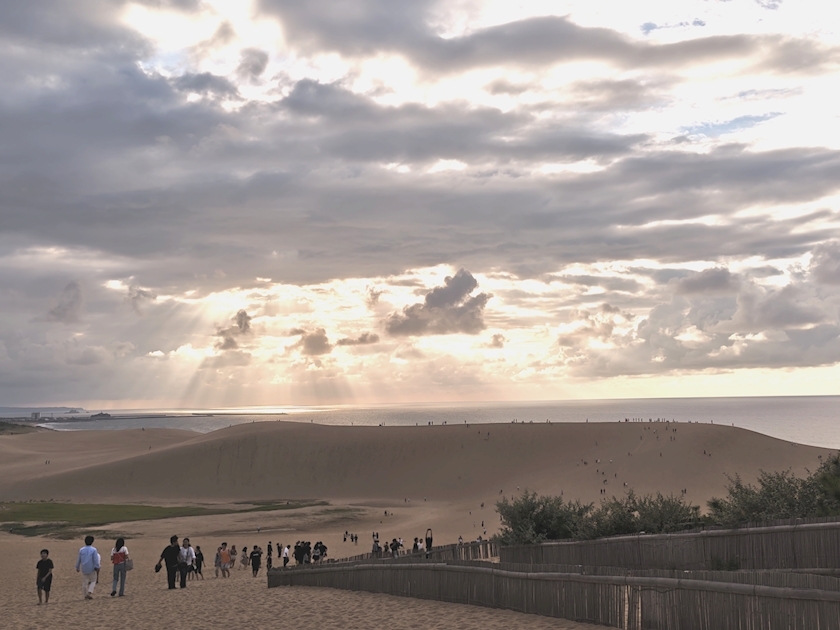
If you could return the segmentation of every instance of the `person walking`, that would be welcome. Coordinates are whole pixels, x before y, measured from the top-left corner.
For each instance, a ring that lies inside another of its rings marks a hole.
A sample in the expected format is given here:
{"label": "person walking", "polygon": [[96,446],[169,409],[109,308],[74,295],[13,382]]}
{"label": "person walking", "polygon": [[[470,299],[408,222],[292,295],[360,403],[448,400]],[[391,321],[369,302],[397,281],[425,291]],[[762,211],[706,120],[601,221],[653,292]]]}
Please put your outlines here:
{"label": "person walking", "polygon": [[49,551],[43,548],[40,553],[40,559],[36,565],[37,574],[36,577],[36,585],[38,597],[38,604],[42,604],[42,593],[45,598],[44,603],[48,604],[49,602],[54,565],[53,561],[49,557]]}
{"label": "person walking", "polygon": [[185,537],[183,540],[182,546],[179,550],[178,561],[178,569],[180,576],[180,588],[184,590],[187,586],[187,576],[190,570],[194,566],[195,558],[195,553],[190,544],[189,538]]}
{"label": "person walking", "polygon": [[120,537],[116,541],[110,555],[113,568],[113,576],[111,597],[117,596],[117,585],[119,580],[119,597],[124,596],[125,585],[127,572],[127,563],[129,556],[128,550],[125,546],[124,538]]}
{"label": "person walking", "polygon": [[178,567],[180,551],[178,541],[178,536],[174,535],[170,539],[170,543],[162,552],[155,568],[156,572],[161,570],[162,563],[166,565],[168,588],[173,591],[176,587],[175,584]]}
{"label": "person walking", "polygon": [[85,544],[79,551],[78,557],[75,566],[76,572],[82,572],[82,578],[83,592],[85,600],[91,600],[97,580],[100,568],[100,557],[97,549],[93,547],[94,537],[88,534],[84,539]]}
{"label": "person walking", "polygon": [[221,573],[223,578],[230,577],[231,554],[227,547],[227,543],[223,542],[220,549]]}
{"label": "person walking", "polygon": [[257,577],[261,567],[261,562],[262,552],[259,546],[254,546],[250,554],[250,563],[252,571],[252,575],[255,579]]}
{"label": "person walking", "polygon": [[283,554],[283,566],[284,568],[288,565],[289,559],[289,555],[290,547],[288,544],[284,547]]}
{"label": "person walking", "polygon": [[195,563],[195,578],[193,579],[198,579],[199,575],[203,581],[202,567],[203,567],[205,559],[200,546],[196,546]]}

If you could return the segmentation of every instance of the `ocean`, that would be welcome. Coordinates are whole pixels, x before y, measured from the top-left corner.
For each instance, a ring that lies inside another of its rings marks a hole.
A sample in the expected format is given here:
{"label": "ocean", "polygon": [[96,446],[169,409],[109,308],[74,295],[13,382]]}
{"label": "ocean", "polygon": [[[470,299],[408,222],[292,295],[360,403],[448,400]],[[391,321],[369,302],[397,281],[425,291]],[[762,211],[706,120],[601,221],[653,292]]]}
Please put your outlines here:
{"label": "ocean", "polygon": [[646,421],[666,420],[681,422],[703,422],[737,426],[789,441],[840,450],[840,396],[793,397],[672,398],[514,402],[357,406],[252,408],[204,410],[190,409],[112,411],[110,418],[84,419],[80,416],[72,422],[55,422],[42,418],[41,426],[59,430],[113,430],[146,427],[164,427],[206,432],[237,424],[268,421],[291,421],[335,425],[404,426],[434,424],[529,422],[617,422],[626,419]]}

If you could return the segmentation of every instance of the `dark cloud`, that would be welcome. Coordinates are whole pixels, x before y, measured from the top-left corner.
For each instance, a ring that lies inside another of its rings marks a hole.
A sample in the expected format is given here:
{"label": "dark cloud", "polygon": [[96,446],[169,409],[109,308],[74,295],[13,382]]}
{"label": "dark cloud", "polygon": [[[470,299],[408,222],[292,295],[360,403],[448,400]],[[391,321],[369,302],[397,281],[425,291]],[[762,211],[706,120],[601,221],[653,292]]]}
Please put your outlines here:
{"label": "dark cloud", "polygon": [[196,74],[188,73],[177,77],[173,80],[173,84],[178,90],[205,95],[210,95],[220,97],[238,97],[238,88],[226,78],[205,72],[205,73]]}
{"label": "dark cloud", "polygon": [[300,340],[291,347],[299,350],[303,355],[310,356],[318,356],[331,353],[333,348],[328,339],[325,329],[319,328],[310,333],[302,330],[297,331],[301,336]]}
{"label": "dark cloud", "polygon": [[738,276],[733,274],[726,268],[717,268],[709,269],[686,276],[677,282],[677,292],[690,295],[693,294],[734,293],[738,291],[739,285],[739,280]]}
{"label": "dark cloud", "polygon": [[488,342],[488,347],[496,349],[500,349],[504,347],[506,340],[505,335],[498,333],[493,335],[489,343]]}
{"label": "dark cloud", "polygon": [[549,277],[565,283],[582,285],[587,287],[598,286],[610,291],[616,291],[633,292],[640,289],[640,284],[635,279],[631,278],[612,276],[596,276],[582,274],[578,275],[561,275],[557,276],[553,275]]}
{"label": "dark cloud", "polygon": [[828,285],[840,285],[840,242],[836,241],[831,241],[820,245],[815,248],[810,264],[810,270],[817,282]]}
{"label": "dark cloud", "polygon": [[384,291],[377,289],[374,287],[369,287],[367,290],[365,301],[367,307],[372,308],[379,303],[379,299],[384,292]]}
{"label": "dark cloud", "polygon": [[222,350],[231,350],[236,349],[240,346],[236,339],[237,336],[246,335],[251,332],[250,322],[252,318],[244,309],[240,309],[232,318],[234,325],[229,327],[217,329],[216,336],[221,337],[222,340],[216,344],[216,348]]}
{"label": "dark cloud", "polygon": [[354,338],[345,338],[339,339],[336,343],[337,346],[347,346],[366,345],[378,343],[380,339],[376,333],[365,332]]}
{"label": "dark cloud", "polygon": [[233,319],[241,335],[242,334],[249,333],[251,330],[250,326],[250,322],[252,318],[244,309],[240,309],[236,314]]}
{"label": "dark cloud", "polygon": [[471,273],[462,268],[453,276],[446,276],[443,286],[436,287],[427,293],[424,302],[405,307],[401,313],[392,313],[385,322],[387,333],[396,336],[406,336],[430,334],[446,334],[457,333],[476,334],[485,328],[483,317],[486,304],[491,296],[484,293],[473,296],[469,295],[479,285]]}
{"label": "dark cloud", "polygon": [[[434,5],[428,1],[404,3],[369,0],[354,1],[352,10],[341,11],[325,6],[323,1],[301,4],[287,0],[261,0],[262,10],[280,17],[290,41],[311,50],[331,50],[353,56],[368,55],[386,51],[400,53],[425,70],[437,73],[459,71],[479,67],[506,65],[535,66],[578,60],[602,60],[620,67],[676,67],[752,55],[772,54],[771,48],[793,41],[804,48],[819,49],[808,40],[786,40],[780,37],[739,35],[704,37],[674,43],[654,44],[636,41],[611,29],[579,26],[564,17],[548,16],[534,17],[477,30],[464,36],[443,38],[429,29],[429,11]],[[696,19],[678,26],[704,26],[703,20]],[[641,29],[646,33],[661,27],[648,22]],[[812,58],[815,63],[822,66],[826,59]]]}
{"label": "dark cloud", "polygon": [[269,58],[266,52],[259,49],[250,48],[242,51],[241,59],[236,73],[241,77],[249,79],[256,79],[266,70]]}
{"label": "dark cloud", "polygon": [[146,303],[155,301],[157,297],[153,292],[133,285],[130,285],[128,289],[128,294],[126,298],[132,308],[138,315],[142,314],[142,308]]}
{"label": "dark cloud", "polygon": [[79,282],[74,281],[67,284],[62,291],[57,303],[53,308],[49,310],[46,316],[46,320],[68,324],[78,322],[83,304],[83,297],[82,288]]}

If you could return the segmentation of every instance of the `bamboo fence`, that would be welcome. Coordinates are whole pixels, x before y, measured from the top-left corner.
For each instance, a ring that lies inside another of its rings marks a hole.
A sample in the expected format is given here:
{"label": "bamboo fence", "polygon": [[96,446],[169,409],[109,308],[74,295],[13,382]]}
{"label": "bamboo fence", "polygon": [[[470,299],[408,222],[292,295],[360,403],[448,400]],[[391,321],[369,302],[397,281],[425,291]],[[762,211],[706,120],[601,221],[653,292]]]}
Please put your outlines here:
{"label": "bamboo fence", "polygon": [[690,570],[739,569],[836,569],[840,560],[840,522],[836,521],[806,523],[673,534],[624,536],[585,541],[552,542],[535,545],[500,547],[501,562],[534,565],[571,565],[621,567],[632,569],[673,569]]}
{"label": "bamboo fence", "polygon": [[270,570],[268,576],[268,586],[314,586],[373,592],[506,609],[633,630],[840,630],[840,589],[793,588],[701,579],[628,575],[597,575],[543,571],[515,571],[485,562],[455,561],[449,563],[433,562],[386,562],[370,561]]}

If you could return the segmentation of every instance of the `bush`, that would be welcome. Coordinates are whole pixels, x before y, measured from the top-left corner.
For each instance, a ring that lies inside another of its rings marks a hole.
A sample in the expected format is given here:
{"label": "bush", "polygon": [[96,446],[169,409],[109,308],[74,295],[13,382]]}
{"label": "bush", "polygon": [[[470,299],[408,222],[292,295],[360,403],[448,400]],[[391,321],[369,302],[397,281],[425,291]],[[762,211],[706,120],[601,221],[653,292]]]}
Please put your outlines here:
{"label": "bush", "polygon": [[578,537],[584,521],[592,510],[593,504],[583,504],[578,501],[564,503],[562,497],[538,496],[525,490],[520,497],[510,500],[504,498],[496,503],[496,508],[502,520],[501,532],[494,538],[501,544],[507,545],[539,543],[548,540],[570,539]]}
{"label": "bush", "polygon": [[565,503],[561,497],[540,496],[526,491],[518,498],[512,500],[502,499],[496,506],[502,521],[502,529],[496,540],[501,544],[531,544],[549,540],[576,539],[591,539],[600,537],[641,533],[664,533],[683,530],[699,524],[699,507],[688,505],[682,497],[664,496],[660,494],[638,497],[631,491],[622,499],[614,498],[604,499],[596,509],[593,504],[583,504],[578,501]]}
{"label": "bush", "polygon": [[767,473],[762,471],[755,485],[743,483],[740,477],[729,478],[726,498],[714,498],[708,502],[708,520],[716,525],[733,526],[765,521],[794,518],[808,518],[840,515],[840,457],[832,454],[814,473],[810,473],[804,478],[799,478],[789,471]]}

